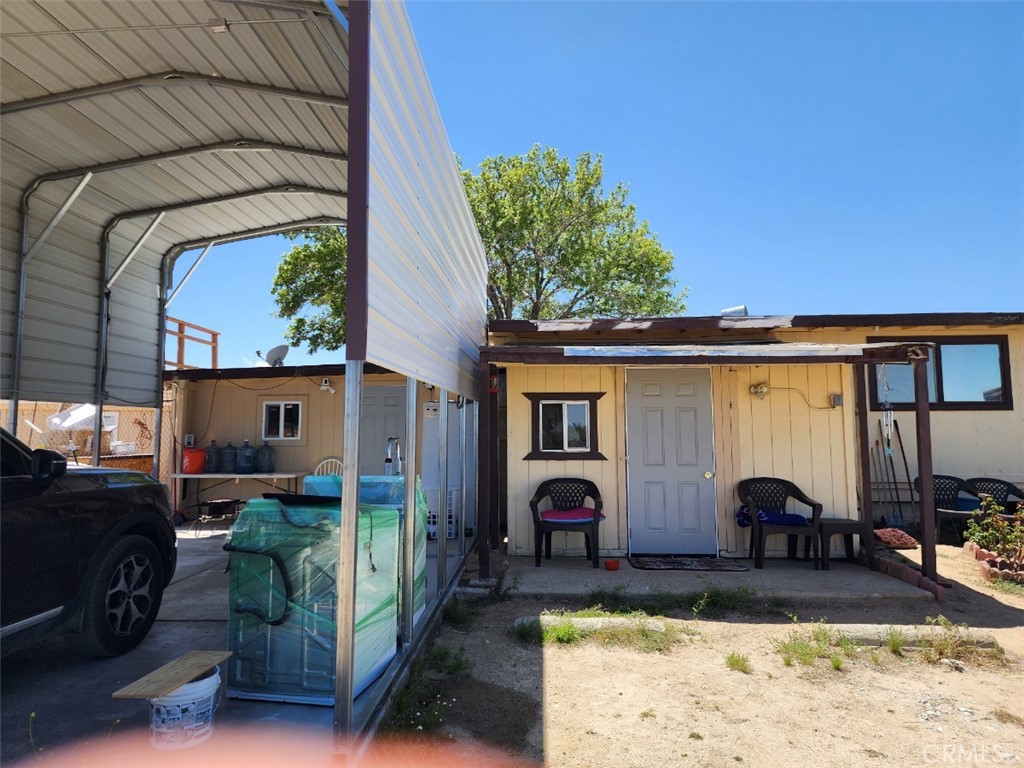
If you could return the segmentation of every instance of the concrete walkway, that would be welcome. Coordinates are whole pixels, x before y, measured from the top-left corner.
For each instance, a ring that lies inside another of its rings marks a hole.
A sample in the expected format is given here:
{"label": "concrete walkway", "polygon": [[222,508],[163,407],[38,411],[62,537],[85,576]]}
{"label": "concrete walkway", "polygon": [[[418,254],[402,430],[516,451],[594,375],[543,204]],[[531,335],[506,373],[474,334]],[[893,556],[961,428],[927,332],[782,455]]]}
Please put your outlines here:
{"label": "concrete walkway", "polygon": [[535,567],[533,557],[496,558],[498,564],[506,568],[503,585],[511,594],[525,597],[584,598],[599,590],[618,591],[625,596],[640,597],[661,594],[689,594],[713,587],[723,589],[747,588],[766,598],[778,598],[793,602],[810,602],[830,604],[846,602],[862,604],[866,601],[883,601],[934,602],[934,596],[928,592],[855,563],[832,561],[829,570],[815,571],[812,564],[801,560],[768,559],[763,569],[754,569],[750,560],[736,560],[750,570],[736,572],[664,570],[643,570],[633,568],[626,558],[619,558],[619,570],[594,569],[588,559],[581,557],[562,557],[542,560],[541,568]]}

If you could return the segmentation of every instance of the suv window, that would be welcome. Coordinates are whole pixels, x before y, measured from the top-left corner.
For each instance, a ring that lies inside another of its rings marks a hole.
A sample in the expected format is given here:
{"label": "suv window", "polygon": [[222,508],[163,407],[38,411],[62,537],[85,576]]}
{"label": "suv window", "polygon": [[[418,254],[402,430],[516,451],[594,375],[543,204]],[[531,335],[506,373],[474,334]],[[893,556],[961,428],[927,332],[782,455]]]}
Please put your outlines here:
{"label": "suv window", "polygon": [[30,458],[23,453],[15,444],[4,437],[0,442],[0,476],[7,477],[21,476],[30,474],[31,470]]}

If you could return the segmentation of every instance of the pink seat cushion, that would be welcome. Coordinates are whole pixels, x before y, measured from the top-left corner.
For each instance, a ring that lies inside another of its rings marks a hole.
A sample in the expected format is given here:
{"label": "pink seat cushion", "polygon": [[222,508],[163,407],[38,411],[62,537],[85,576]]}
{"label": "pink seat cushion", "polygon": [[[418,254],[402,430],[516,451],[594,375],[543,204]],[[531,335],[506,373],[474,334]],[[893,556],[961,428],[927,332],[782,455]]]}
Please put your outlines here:
{"label": "pink seat cushion", "polygon": [[[593,521],[594,517],[594,509],[591,507],[579,507],[574,509],[564,510],[546,510],[541,512],[540,516],[542,520],[553,522],[568,523],[588,523]],[[600,514],[600,520],[605,518],[604,514]]]}

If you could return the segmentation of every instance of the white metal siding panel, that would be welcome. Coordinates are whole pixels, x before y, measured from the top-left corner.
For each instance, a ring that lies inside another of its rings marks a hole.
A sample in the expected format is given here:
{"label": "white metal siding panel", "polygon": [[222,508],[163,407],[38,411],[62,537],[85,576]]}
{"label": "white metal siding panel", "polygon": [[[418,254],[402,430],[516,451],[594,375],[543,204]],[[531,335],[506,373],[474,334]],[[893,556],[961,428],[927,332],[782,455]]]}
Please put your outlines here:
{"label": "white metal siding panel", "polygon": [[452,391],[476,398],[478,347],[483,343],[486,314],[486,258],[403,5],[381,1],[371,6],[370,81],[370,152],[368,266],[368,321],[367,360]]}

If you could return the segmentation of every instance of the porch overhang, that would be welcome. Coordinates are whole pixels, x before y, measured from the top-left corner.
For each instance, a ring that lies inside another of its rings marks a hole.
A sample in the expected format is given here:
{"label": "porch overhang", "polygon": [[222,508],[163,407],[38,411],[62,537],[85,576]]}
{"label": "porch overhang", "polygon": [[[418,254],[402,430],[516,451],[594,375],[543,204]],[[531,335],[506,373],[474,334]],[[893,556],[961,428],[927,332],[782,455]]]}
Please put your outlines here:
{"label": "porch overhang", "polygon": [[[496,450],[497,408],[497,389],[491,381],[499,365],[611,365],[622,366],[767,365],[810,365],[841,364],[855,366],[855,401],[858,429],[858,456],[862,468],[870,465],[867,421],[866,366],[876,364],[908,364],[913,366],[916,415],[916,431],[921,483],[920,496],[922,509],[933,509],[931,430],[926,366],[933,344],[929,342],[895,341],[838,344],[777,342],[644,345],[595,345],[573,344],[540,346],[518,345],[483,347],[480,351],[480,389],[490,395],[481,399],[481,423],[484,427],[479,446],[479,487],[481,534],[480,557],[482,574],[487,574],[489,550],[497,549],[498,526],[493,495],[496,484],[491,475]],[[926,576],[937,580],[935,547],[936,535],[934,516],[922,515],[922,570]],[[860,482],[861,514],[865,520],[873,519],[869,473],[862,471]]]}
{"label": "porch overhang", "polygon": [[787,343],[741,344],[625,345],[506,346],[481,348],[481,359],[491,363],[513,363],[555,365],[577,365],[584,364],[619,365],[781,364],[812,364],[909,363],[915,360],[928,360],[930,342],[876,342],[855,344]]}

